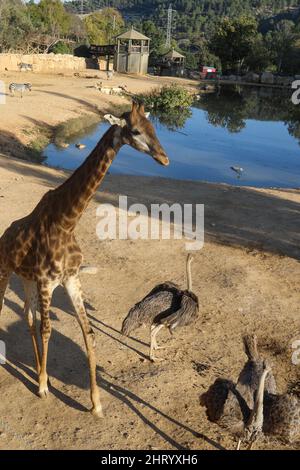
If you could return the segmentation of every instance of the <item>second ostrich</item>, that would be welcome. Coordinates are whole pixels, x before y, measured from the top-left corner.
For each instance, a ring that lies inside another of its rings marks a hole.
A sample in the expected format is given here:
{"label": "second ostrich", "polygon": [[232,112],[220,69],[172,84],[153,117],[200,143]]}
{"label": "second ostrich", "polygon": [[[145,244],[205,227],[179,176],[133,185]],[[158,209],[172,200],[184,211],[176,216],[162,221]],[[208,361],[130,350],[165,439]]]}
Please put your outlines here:
{"label": "second ostrich", "polygon": [[298,398],[290,394],[278,394],[276,382],[270,367],[259,354],[257,346],[257,340],[256,335],[244,337],[244,348],[248,359],[239,375],[237,384],[221,379],[217,379],[207,392],[201,396],[201,405],[206,407],[207,416],[209,420],[218,424],[229,431],[240,439],[238,446],[240,448],[241,440],[246,440],[251,448],[257,438],[264,434],[278,437],[289,443],[295,443],[300,438],[300,402]]}
{"label": "second ostrich", "polygon": [[151,330],[150,355],[150,360],[154,361],[158,359],[154,356],[154,351],[162,348],[157,345],[156,337],[161,329],[167,328],[171,334],[177,328],[189,325],[195,321],[198,316],[199,310],[199,303],[198,298],[192,291],[192,286],[191,263],[193,259],[189,253],[186,263],[187,285],[187,290],[183,290],[177,285],[172,282],[166,282],[153,288],[150,293],[134,306],[129,312],[122,325],[122,333],[128,336],[136,329],[143,326],[150,326]]}

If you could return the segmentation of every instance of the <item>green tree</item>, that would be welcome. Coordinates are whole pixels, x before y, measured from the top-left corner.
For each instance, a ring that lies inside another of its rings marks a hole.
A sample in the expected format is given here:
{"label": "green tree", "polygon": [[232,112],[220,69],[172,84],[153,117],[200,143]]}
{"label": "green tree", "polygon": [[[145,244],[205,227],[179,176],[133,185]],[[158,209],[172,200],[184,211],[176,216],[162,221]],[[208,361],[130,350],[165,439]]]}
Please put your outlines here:
{"label": "green tree", "polygon": [[290,54],[292,49],[295,44],[297,37],[295,33],[295,26],[292,21],[282,20],[275,26],[274,30],[267,33],[266,37],[266,41],[271,54],[273,60],[276,65],[278,73],[279,72],[283,71],[285,58]]}
{"label": "green tree", "polygon": [[150,20],[146,20],[140,25],[140,29],[145,35],[151,39],[150,44],[150,63],[154,63],[157,59],[164,51],[165,37],[164,33],[161,29],[156,26],[154,22]]}
{"label": "green tree", "polygon": [[247,57],[251,52],[253,46],[257,38],[257,31],[258,27],[257,22],[253,17],[247,16],[242,16],[235,18],[224,17],[219,23],[210,41],[210,49],[221,59],[223,70],[234,69],[240,71]]}
{"label": "green tree", "polygon": [[28,5],[28,10],[33,26],[42,33],[57,37],[62,36],[68,35],[72,24],[72,16],[68,13],[67,13],[61,0],[42,0],[36,5],[32,0]]}
{"label": "green tree", "polygon": [[121,14],[115,9],[111,8],[105,8],[98,12],[93,13],[84,18],[84,23],[88,38],[90,44],[96,44],[101,45],[108,44],[112,43],[114,36],[118,35],[122,30],[124,26],[124,21]]}
{"label": "green tree", "polygon": [[197,49],[197,53],[199,66],[204,66],[204,65],[217,67],[216,68],[220,71],[222,67],[222,65],[220,59],[220,58],[210,51],[209,46],[209,42],[202,38],[201,37],[201,41],[193,42],[195,43],[191,46]]}
{"label": "green tree", "polygon": [[272,56],[262,35],[259,33],[253,44],[252,48],[245,60],[245,64],[249,70],[259,73],[268,68],[272,62]]}
{"label": "green tree", "polygon": [[1,0],[0,5],[0,50],[11,50],[9,49],[18,50],[23,49],[26,43],[26,38],[32,32],[33,27],[26,8],[21,0]]}

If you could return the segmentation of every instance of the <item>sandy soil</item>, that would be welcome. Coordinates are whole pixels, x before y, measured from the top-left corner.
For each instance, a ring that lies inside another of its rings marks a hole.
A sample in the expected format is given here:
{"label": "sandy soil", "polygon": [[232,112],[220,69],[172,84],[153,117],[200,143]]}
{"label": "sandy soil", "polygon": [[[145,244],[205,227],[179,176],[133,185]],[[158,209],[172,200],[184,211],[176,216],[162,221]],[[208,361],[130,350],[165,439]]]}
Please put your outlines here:
{"label": "sandy soil", "polygon": [[[215,425],[208,422],[204,411],[199,405],[199,396],[218,377],[236,379],[245,359],[241,341],[242,334],[256,332],[264,356],[271,358],[280,391],[292,390],[299,393],[300,366],[293,366],[291,360],[293,339],[300,339],[299,316],[299,234],[300,192],[241,189],[229,186],[148,178],[108,176],[77,227],[77,235],[82,247],[86,263],[99,266],[99,274],[82,276],[89,316],[96,335],[99,384],[105,412],[104,420],[96,420],[86,411],[89,407],[88,374],[82,337],[66,295],[60,288],[55,292],[51,314],[53,326],[48,368],[51,379],[51,394],[45,402],[37,398],[37,378],[34,369],[31,342],[22,311],[23,294],[18,278],[12,277],[1,318],[0,340],[6,341],[8,361],[5,366],[0,366],[0,449],[232,449],[235,445],[234,440]],[[170,347],[159,352],[164,361],[155,365],[147,360],[149,336],[146,330],[136,332],[135,339],[123,338],[119,332],[121,323],[129,308],[158,282],[171,280],[184,285],[184,246],[182,241],[99,241],[96,237],[96,208],[99,202],[117,203],[119,194],[129,195],[129,202],[158,203],[164,202],[204,203],[206,210],[206,241],[204,249],[196,254],[193,266],[194,290],[200,296],[201,314],[196,326],[179,331],[172,340],[164,333],[160,341]],[[60,184],[68,173],[22,162],[11,158],[0,157],[0,233],[13,221],[31,211],[45,191]],[[266,438],[255,446],[262,449],[279,449],[285,446],[277,440]],[[22,127],[21,111],[18,115],[18,126]],[[57,112],[52,122],[61,118]],[[39,120],[45,111],[40,109]]]}
{"label": "sandy soil", "polygon": [[[167,84],[179,82],[193,90],[198,87],[198,82],[173,78],[148,76],[142,77],[115,74],[113,79],[107,80],[104,72],[93,70],[89,70],[77,76],[70,74],[51,75],[43,74],[12,72],[0,72],[0,80],[4,81],[6,88],[6,105],[0,105],[0,152],[11,155],[15,155],[22,158],[22,147],[38,137],[39,130],[51,129],[58,124],[67,120],[89,114],[101,115],[110,111],[112,105],[116,106],[126,103],[126,98],[102,94],[95,88],[96,82],[103,81],[105,86],[111,86],[126,85],[128,92],[136,94],[149,91],[153,88]],[[10,96],[8,88],[11,82],[23,83],[29,81],[32,85],[32,92],[24,95],[22,100],[18,94],[14,97]]]}

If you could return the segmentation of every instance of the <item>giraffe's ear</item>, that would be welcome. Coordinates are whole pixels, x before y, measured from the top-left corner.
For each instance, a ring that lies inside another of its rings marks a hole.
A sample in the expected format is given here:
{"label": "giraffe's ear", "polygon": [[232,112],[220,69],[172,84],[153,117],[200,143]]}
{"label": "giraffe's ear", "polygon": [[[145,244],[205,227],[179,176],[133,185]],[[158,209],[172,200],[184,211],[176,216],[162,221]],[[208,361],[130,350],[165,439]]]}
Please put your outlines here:
{"label": "giraffe's ear", "polygon": [[139,109],[139,104],[135,101],[133,99],[132,106],[132,113],[136,113]]}
{"label": "giraffe's ear", "polygon": [[145,108],[144,103],[142,103],[139,105],[139,109],[140,113],[145,114]]}
{"label": "giraffe's ear", "polygon": [[150,116],[150,112],[145,112],[145,117],[148,119]]}
{"label": "giraffe's ear", "polygon": [[111,114],[106,114],[105,116],[104,114],[104,119],[108,121],[111,125],[117,125],[121,127],[125,127],[126,123],[126,120],[122,118],[114,116]]}

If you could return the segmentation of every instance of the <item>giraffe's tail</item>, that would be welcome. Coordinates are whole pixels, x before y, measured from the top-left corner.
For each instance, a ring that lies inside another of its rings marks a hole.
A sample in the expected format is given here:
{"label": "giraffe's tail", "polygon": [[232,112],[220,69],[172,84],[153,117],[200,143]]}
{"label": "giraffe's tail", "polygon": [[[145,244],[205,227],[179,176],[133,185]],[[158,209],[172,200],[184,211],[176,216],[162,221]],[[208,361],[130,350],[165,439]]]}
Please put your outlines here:
{"label": "giraffe's tail", "polygon": [[98,268],[93,266],[81,266],[79,272],[83,274],[92,274],[94,275],[98,273]]}

